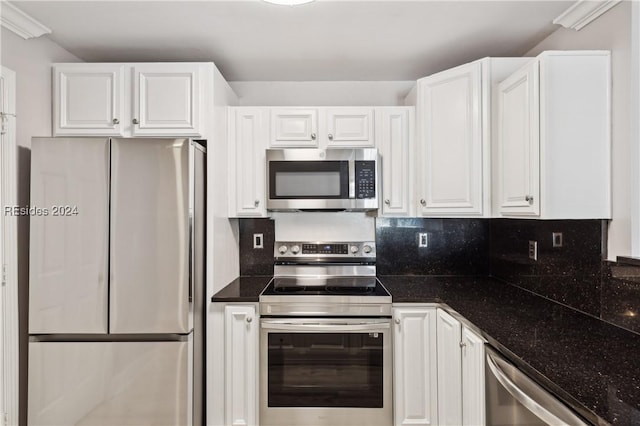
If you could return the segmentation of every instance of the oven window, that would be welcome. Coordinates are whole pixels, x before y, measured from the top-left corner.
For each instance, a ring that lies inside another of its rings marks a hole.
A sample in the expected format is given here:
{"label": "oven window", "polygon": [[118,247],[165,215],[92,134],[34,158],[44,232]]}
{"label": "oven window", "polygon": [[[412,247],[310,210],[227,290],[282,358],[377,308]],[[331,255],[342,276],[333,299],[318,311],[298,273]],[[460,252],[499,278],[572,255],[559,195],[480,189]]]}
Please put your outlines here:
{"label": "oven window", "polygon": [[268,407],[338,407],[383,408],[383,333],[268,333]]}
{"label": "oven window", "polygon": [[347,161],[270,161],[269,166],[269,195],[271,199],[349,199],[349,169]]}

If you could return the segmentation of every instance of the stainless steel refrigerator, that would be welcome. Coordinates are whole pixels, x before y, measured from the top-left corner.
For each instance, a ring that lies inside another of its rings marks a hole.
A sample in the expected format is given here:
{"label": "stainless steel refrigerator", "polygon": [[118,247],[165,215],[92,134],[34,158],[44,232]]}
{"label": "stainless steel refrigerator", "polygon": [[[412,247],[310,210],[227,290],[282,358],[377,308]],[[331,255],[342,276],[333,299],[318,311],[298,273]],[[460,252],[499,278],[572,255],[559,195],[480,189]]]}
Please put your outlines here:
{"label": "stainless steel refrigerator", "polygon": [[33,138],[31,164],[29,317],[28,425],[187,425],[202,423],[204,328],[203,318],[206,154],[205,142],[182,139]]}

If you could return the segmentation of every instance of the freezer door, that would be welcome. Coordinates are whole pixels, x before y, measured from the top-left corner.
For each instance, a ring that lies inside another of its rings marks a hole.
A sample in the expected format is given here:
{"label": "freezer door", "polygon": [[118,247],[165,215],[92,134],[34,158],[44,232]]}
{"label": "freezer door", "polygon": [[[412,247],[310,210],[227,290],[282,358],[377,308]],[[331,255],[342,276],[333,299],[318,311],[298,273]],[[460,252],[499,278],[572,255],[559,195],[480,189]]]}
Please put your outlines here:
{"label": "freezer door", "polygon": [[29,342],[28,414],[27,423],[31,425],[90,425],[94,426],[157,425],[192,425],[192,397],[191,376],[192,342],[190,334],[186,341],[150,342]]}
{"label": "freezer door", "polygon": [[110,263],[110,333],[187,333],[192,329],[189,279],[190,254],[189,221],[189,139],[112,139],[111,152]]}
{"label": "freezer door", "polygon": [[109,162],[109,140],[105,138],[33,138],[31,150],[31,197],[29,205],[32,211],[21,213],[30,215],[29,310],[29,333],[36,334],[67,333],[107,333],[107,286]]}

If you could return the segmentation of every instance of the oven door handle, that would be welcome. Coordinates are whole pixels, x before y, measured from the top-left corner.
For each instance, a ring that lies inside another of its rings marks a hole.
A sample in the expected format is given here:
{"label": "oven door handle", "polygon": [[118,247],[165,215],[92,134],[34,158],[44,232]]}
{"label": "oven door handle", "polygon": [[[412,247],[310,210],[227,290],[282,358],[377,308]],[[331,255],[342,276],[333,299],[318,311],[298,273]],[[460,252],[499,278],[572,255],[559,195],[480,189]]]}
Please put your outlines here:
{"label": "oven door handle", "polygon": [[378,332],[382,332],[390,329],[390,323],[386,322],[378,323],[363,323],[359,324],[339,323],[320,323],[280,322],[272,322],[264,321],[260,324],[262,328],[267,330],[284,331],[294,331],[307,332],[311,331],[318,332],[346,332],[357,331]]}

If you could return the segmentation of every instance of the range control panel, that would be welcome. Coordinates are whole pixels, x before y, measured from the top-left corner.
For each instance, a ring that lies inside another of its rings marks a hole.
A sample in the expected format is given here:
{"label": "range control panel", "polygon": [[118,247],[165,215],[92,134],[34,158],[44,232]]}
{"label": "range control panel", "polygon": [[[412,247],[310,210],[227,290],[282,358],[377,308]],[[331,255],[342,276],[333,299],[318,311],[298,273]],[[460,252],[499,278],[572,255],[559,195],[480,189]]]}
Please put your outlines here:
{"label": "range control panel", "polygon": [[281,258],[311,258],[319,260],[325,258],[375,258],[376,254],[375,249],[375,242],[368,241],[366,242],[299,242],[285,241],[274,243],[274,258],[278,259]]}

